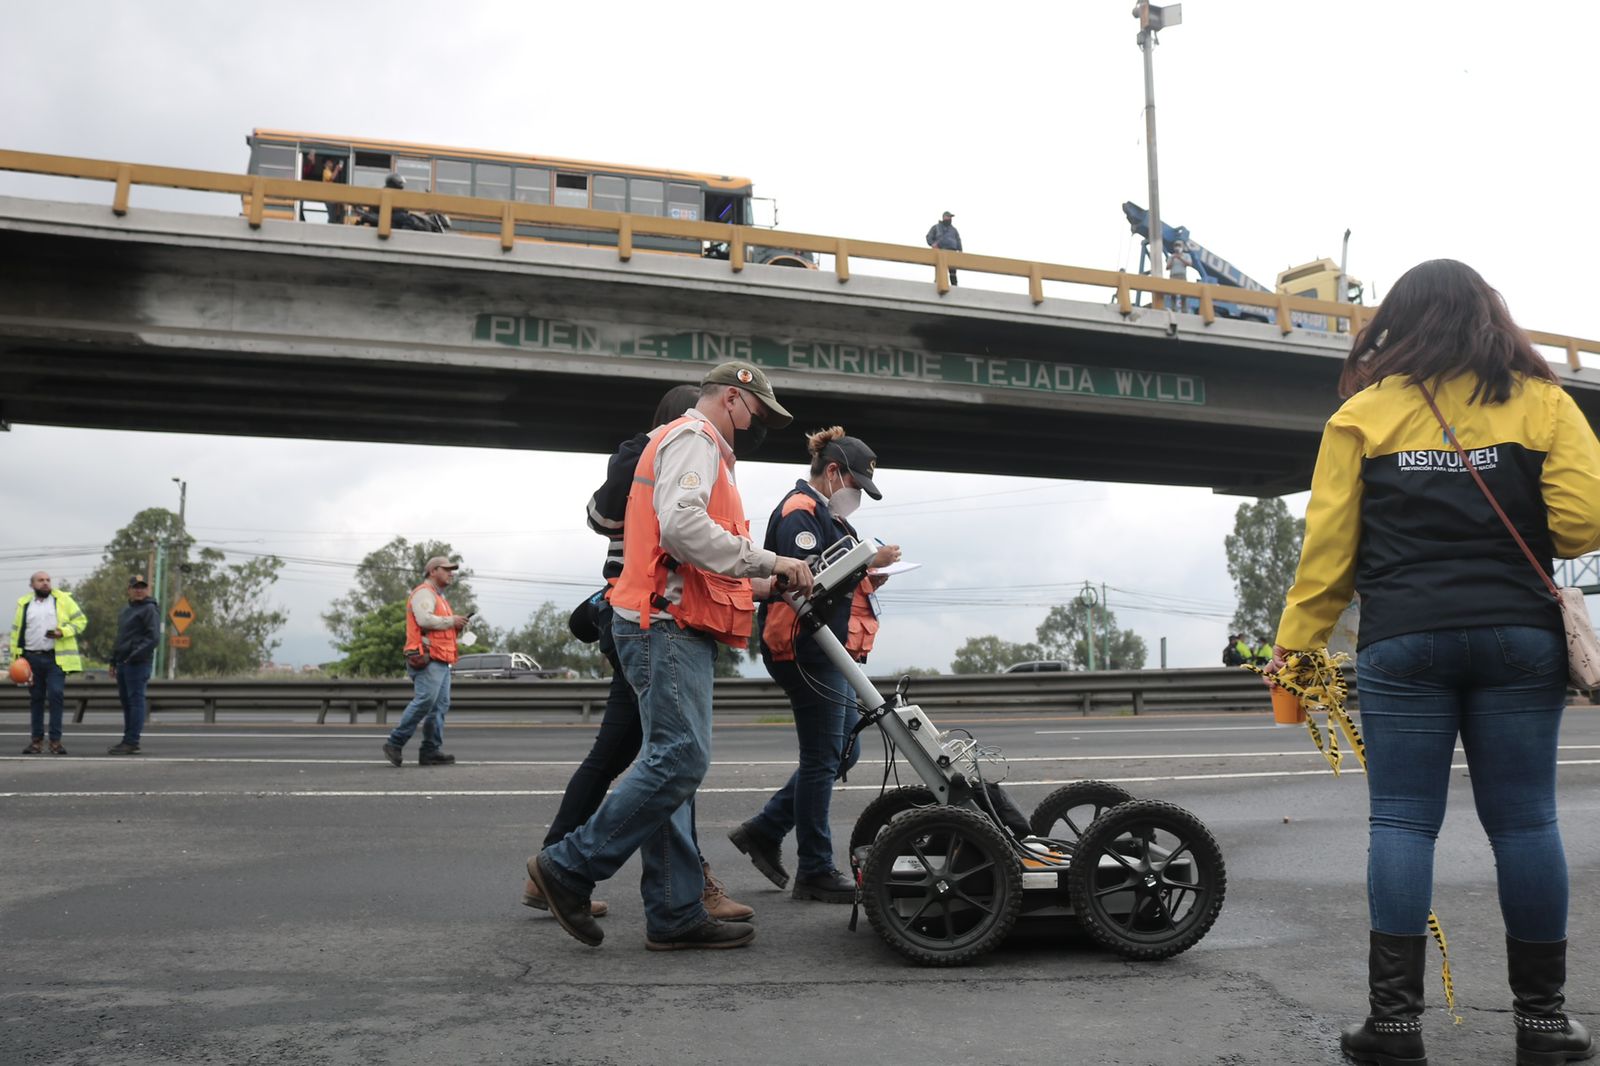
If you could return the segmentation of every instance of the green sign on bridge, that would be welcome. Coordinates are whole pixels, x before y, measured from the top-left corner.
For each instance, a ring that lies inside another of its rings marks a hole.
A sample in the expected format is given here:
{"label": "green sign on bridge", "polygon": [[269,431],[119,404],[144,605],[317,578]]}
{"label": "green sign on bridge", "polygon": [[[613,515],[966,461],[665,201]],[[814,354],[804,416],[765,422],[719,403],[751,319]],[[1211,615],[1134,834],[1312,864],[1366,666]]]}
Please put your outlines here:
{"label": "green sign on bridge", "polygon": [[651,332],[620,325],[581,323],[530,316],[480,313],[475,322],[473,339],[525,350],[602,357],[645,358],[712,364],[739,358],[769,369],[842,374],[881,380],[898,380],[1188,405],[1205,405],[1205,381],[1197,375],[1147,371],[1017,358],[1002,358],[845,343],[774,339],[703,331]]}

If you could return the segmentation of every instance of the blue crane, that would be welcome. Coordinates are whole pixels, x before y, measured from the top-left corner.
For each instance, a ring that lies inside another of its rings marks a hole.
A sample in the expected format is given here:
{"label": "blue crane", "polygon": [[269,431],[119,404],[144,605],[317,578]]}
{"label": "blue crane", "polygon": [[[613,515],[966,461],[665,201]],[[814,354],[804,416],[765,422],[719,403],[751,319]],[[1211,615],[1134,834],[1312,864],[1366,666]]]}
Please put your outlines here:
{"label": "blue crane", "polygon": [[[1230,262],[1195,241],[1186,226],[1175,227],[1162,222],[1163,255],[1167,257],[1180,254],[1202,283],[1231,287],[1266,293],[1276,291],[1256,281]],[[1267,308],[1219,300],[1212,305],[1219,316],[1258,322],[1275,322],[1275,312]],[[1149,231],[1149,212],[1132,202],[1126,202],[1121,206],[1133,232],[1143,238]],[[1300,312],[1291,312],[1295,326],[1324,331],[1329,330],[1327,316]],[[1141,245],[1140,274],[1148,273],[1150,250],[1146,239]],[[1198,300],[1192,297],[1179,299],[1179,310],[1193,312],[1198,310]]]}

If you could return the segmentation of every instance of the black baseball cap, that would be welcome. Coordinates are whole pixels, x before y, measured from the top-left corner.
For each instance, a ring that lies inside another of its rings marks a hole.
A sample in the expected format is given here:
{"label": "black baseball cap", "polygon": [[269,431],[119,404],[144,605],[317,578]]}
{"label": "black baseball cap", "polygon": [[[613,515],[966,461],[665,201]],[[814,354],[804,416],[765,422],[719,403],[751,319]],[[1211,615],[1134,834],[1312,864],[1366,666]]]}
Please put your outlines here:
{"label": "black baseball cap", "polygon": [[130,577],[128,583],[128,588],[148,588],[148,583],[144,575],[140,574],[135,574]]}
{"label": "black baseball cap", "polygon": [[872,479],[876,467],[877,455],[859,438],[844,436],[828,443],[824,448],[821,456],[824,461],[838,462],[846,468],[859,487],[874,500],[882,500],[882,494]]}
{"label": "black baseball cap", "polygon": [[777,400],[769,380],[763,371],[752,363],[741,361],[731,361],[719,365],[706,374],[701,385],[726,385],[740,388],[758,397],[770,412],[764,421],[770,428],[781,428],[790,424],[793,420],[792,416]]}

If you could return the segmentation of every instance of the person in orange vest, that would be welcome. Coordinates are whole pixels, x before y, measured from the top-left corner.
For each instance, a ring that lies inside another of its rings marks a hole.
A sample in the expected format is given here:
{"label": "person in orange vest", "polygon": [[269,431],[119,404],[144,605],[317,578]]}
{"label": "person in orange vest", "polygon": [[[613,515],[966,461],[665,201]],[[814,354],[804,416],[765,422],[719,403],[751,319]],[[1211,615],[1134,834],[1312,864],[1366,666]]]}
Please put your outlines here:
{"label": "person in orange vest", "polygon": [[[858,743],[844,750],[859,718],[853,691],[842,673],[824,655],[809,632],[802,632],[796,612],[785,600],[763,602],[760,611],[761,653],[767,670],[791,701],[799,747],[799,767],[756,817],[731,830],[729,838],[778,888],[787,888],[790,878],[781,861],[781,842],[792,828],[796,834],[798,861],[792,898],[847,904],[855,900],[855,881],[835,866],[829,818],[832,790],[841,770],[851,768],[859,755]],[[846,518],[860,506],[862,492],[876,500],[883,498],[874,481],[876,454],[863,442],[836,426],[809,435],[810,477],[797,481],[769,518],[765,547],[778,553],[802,557],[822,552],[845,536],[860,538]],[[827,622],[854,660],[865,663],[879,627],[875,592],[884,577],[865,577],[850,600],[841,600]],[[900,558],[900,547],[887,544],[879,549],[872,566],[884,567]]]}
{"label": "person in orange vest", "polygon": [[753,596],[770,594],[771,577],[805,594],[813,580],[808,564],[754,545],[734,476],[735,461],[759,447],[768,429],[792,422],[761,369],[743,361],[720,364],[704,377],[697,406],[652,433],[636,466],[625,512],[623,570],[609,594],[617,654],[627,680],[637,695],[645,744],[634,764],[585,823],[527,861],[528,873],[563,929],[586,945],[599,946],[605,935],[590,910],[594,884],[610,877],[638,850],[649,951],[741,947],[755,938],[752,924],[711,918],[703,904],[704,880],[692,829],[691,799],[710,765],[713,668],[719,645],[745,647],[754,615]]}
{"label": "person in orange vest", "polygon": [[404,747],[420,726],[422,733],[419,766],[454,764],[455,757],[442,751],[444,720],[449,707],[452,664],[457,661],[457,634],[468,624],[469,618],[454,614],[443,593],[452,583],[459,564],[439,555],[425,562],[423,583],[413,589],[407,602],[405,655],[407,675],[414,685],[414,696],[381,749],[393,766],[402,766]]}
{"label": "person in orange vest", "polygon": [[[599,730],[588,753],[570,779],[541,847],[556,843],[596,812],[612,783],[635,760],[643,740],[637,696],[627,681],[617,657],[612,630],[613,611],[603,597],[622,575],[626,506],[639,458],[651,435],[642,431],[620,445],[608,464],[606,481],[591,497],[586,509],[588,528],[608,538],[608,548],[602,571],[607,586],[584,603],[574,614],[571,629],[586,643],[596,643],[614,670]],[[711,916],[726,920],[744,921],[754,916],[754,909],[729,897],[702,854],[701,863],[705,886],[701,901]],[[658,404],[650,426],[657,429],[678,418],[699,401],[700,385],[679,385],[668,391]],[[531,879],[524,882],[522,902],[527,906],[547,911],[548,905]],[[591,912],[598,918],[609,912],[605,901],[591,900]]]}

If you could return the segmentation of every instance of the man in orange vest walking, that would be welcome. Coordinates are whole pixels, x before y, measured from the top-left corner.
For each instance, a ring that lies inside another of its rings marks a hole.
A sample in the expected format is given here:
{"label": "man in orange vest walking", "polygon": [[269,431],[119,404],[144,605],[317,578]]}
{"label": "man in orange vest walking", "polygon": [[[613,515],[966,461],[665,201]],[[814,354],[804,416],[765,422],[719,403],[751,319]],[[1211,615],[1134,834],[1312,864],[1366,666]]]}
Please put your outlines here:
{"label": "man in orange vest walking", "polygon": [[425,562],[423,583],[413,589],[407,602],[405,655],[407,674],[414,686],[414,696],[381,749],[394,767],[402,766],[404,746],[421,725],[422,735],[419,765],[453,765],[455,757],[442,751],[444,719],[449,707],[452,664],[458,659],[456,634],[468,624],[469,618],[454,614],[442,592],[451,584],[460,565],[438,555]]}
{"label": "man in orange vest walking", "polygon": [[609,594],[617,654],[628,682],[637,694],[645,743],[636,761],[587,822],[527,861],[528,872],[564,930],[587,945],[599,946],[604,934],[591,912],[590,897],[596,883],[610,877],[638,850],[641,856],[648,950],[739,948],[754,939],[752,924],[712,919],[701,902],[704,884],[689,802],[708,769],[711,750],[712,686],[718,643],[743,649],[751,631],[754,593],[768,594],[774,576],[789,588],[808,593],[812,576],[806,564],[754,545],[733,474],[735,461],[758,448],[768,429],[792,422],[761,369],[742,361],[718,365],[703,379],[699,401],[685,415],[652,432],[636,466],[624,518],[623,572]]}

